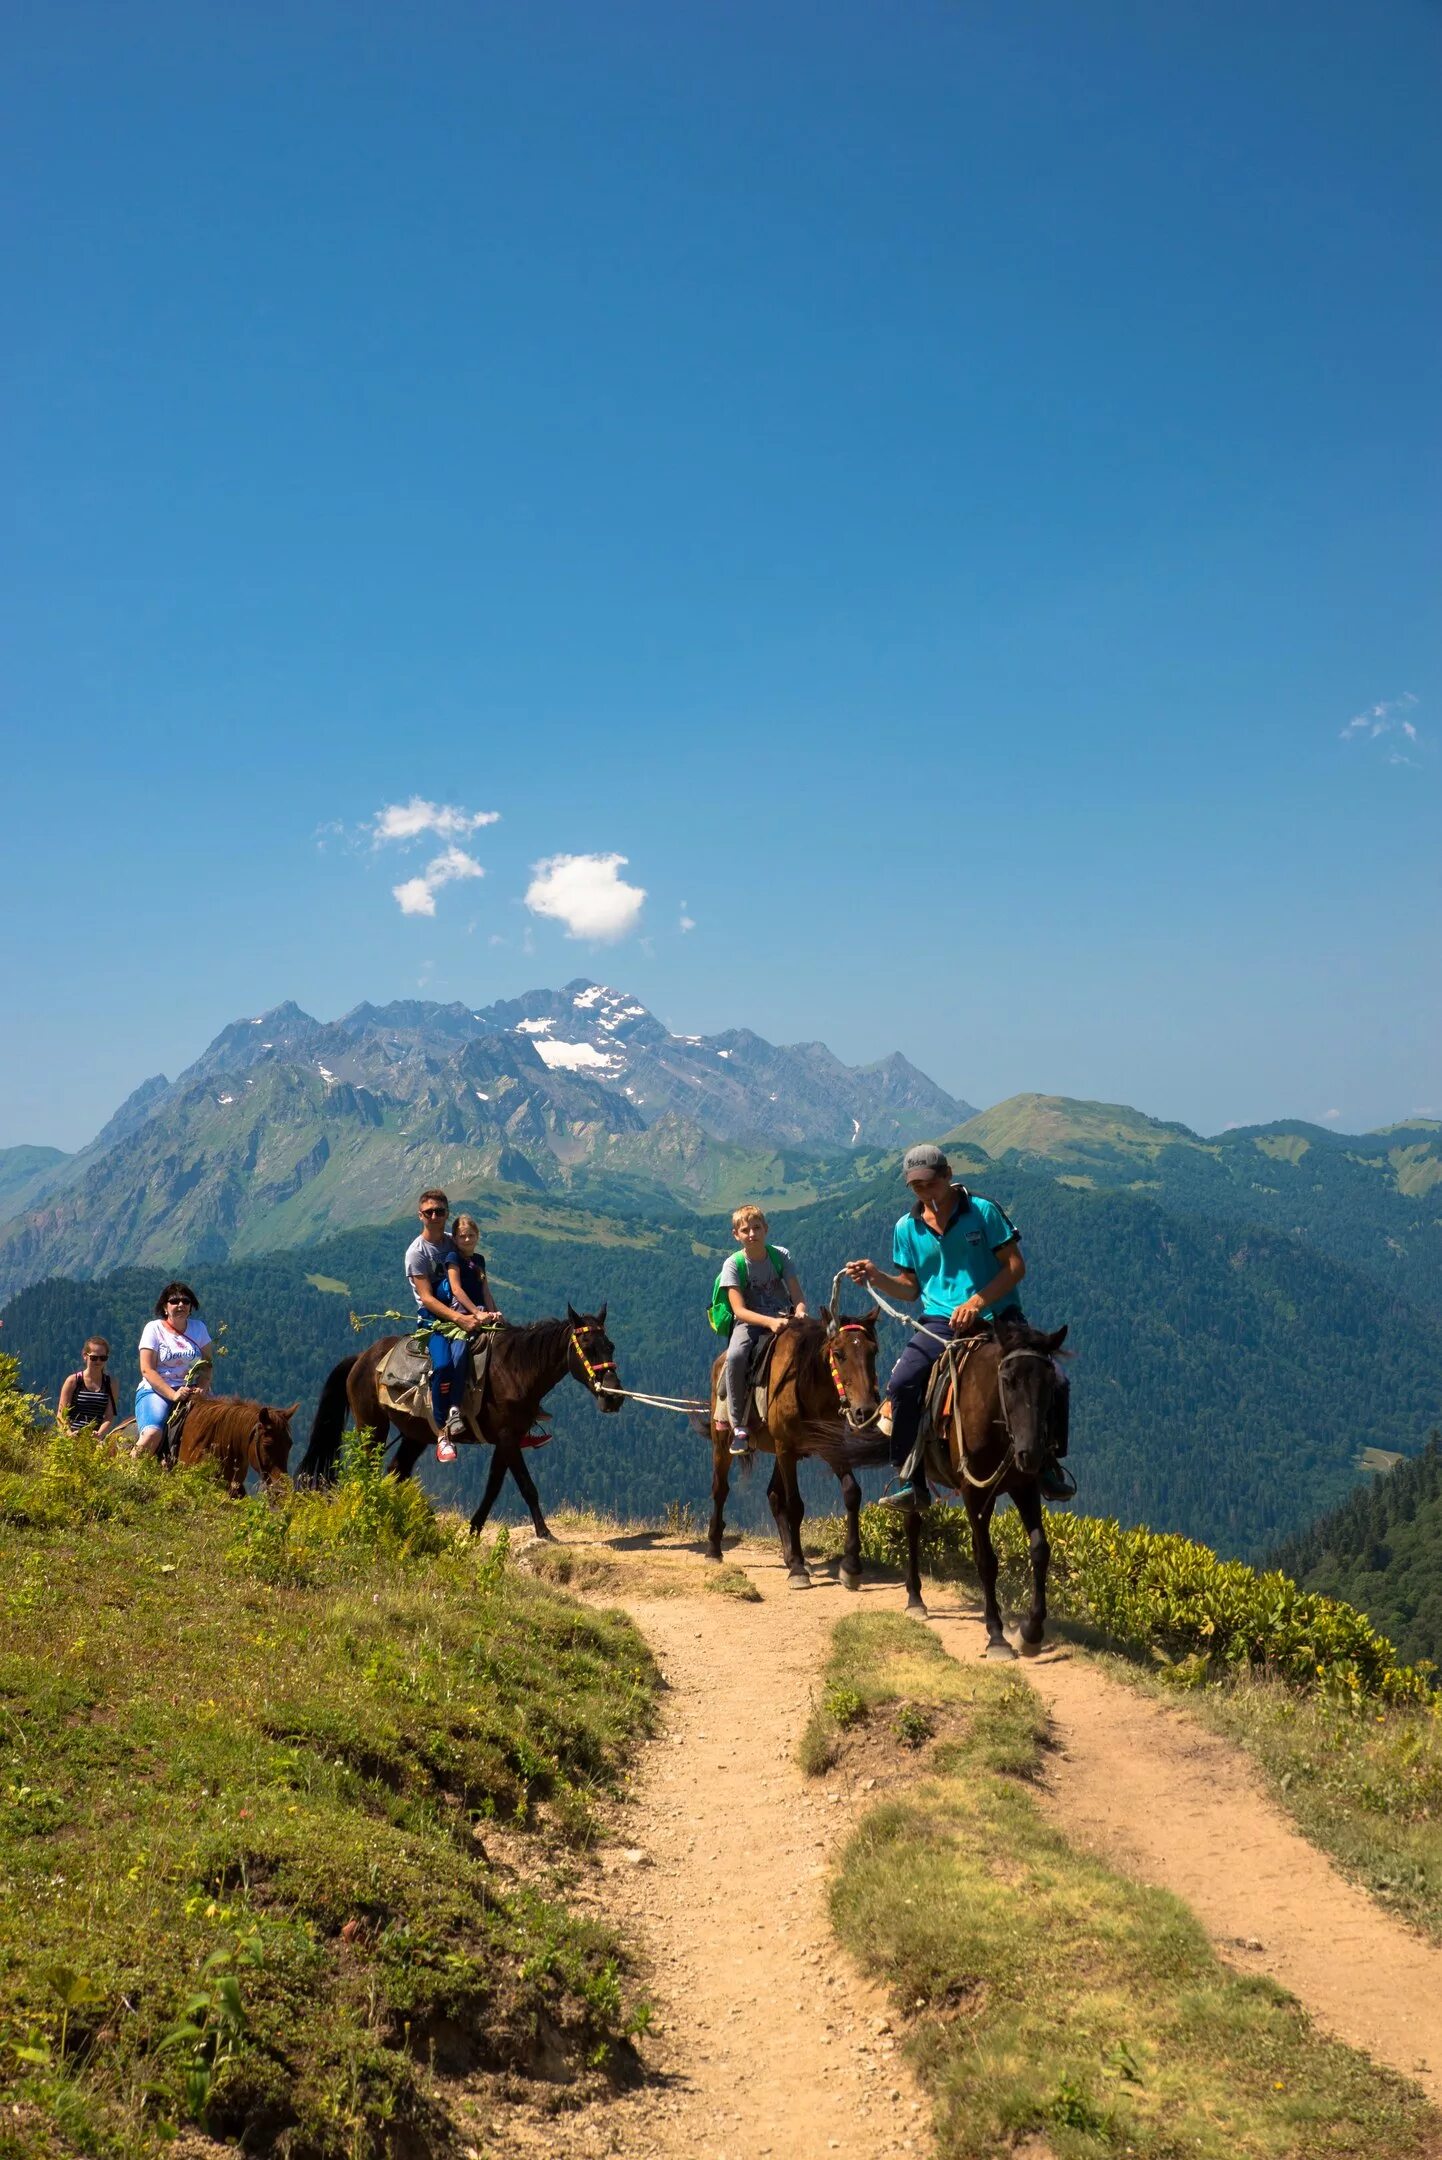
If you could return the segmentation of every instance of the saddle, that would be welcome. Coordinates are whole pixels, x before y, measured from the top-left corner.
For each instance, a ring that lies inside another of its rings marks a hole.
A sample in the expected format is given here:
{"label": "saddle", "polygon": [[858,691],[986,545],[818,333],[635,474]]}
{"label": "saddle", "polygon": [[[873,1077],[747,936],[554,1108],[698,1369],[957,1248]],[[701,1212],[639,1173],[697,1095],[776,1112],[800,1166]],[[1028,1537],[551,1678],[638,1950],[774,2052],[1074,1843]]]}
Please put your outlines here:
{"label": "saddle", "polygon": [[955,1338],[937,1361],[928,1382],[918,1440],[923,1471],[928,1484],[938,1484],[952,1491],[960,1491],[960,1480],[952,1464],[949,1440],[954,1416],[956,1389],[968,1358],[978,1342],[991,1339],[991,1330]]}
{"label": "saddle", "polygon": [[[415,1418],[436,1430],[431,1408],[430,1385],[432,1374],[428,1345],[428,1333],[423,1331],[400,1339],[391,1347],[377,1369],[377,1392],[382,1407],[394,1414]],[[471,1381],[463,1406],[467,1421],[477,1435],[491,1348],[491,1330],[485,1330],[471,1338]]]}
{"label": "saddle", "polygon": [[[779,1336],[769,1331],[760,1346],[753,1354],[743,1393],[743,1425],[766,1424],[769,1403],[769,1368]],[[724,1414],[727,1406],[724,1362],[719,1369],[717,1384],[717,1410]]]}

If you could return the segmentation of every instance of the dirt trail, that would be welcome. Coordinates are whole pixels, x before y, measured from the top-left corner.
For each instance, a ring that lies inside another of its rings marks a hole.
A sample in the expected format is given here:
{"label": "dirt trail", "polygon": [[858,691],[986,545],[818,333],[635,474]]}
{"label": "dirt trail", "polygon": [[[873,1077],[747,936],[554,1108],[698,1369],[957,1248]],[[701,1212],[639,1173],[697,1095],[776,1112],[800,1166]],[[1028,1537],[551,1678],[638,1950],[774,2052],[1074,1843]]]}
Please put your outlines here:
{"label": "dirt trail", "polygon": [[[1268,1974],[1305,2004],[1319,2026],[1416,2080],[1434,2101],[1442,2104],[1442,1951],[1420,1939],[1342,1877],[1273,1804],[1245,1756],[1186,1712],[1129,1687],[1062,1645],[1017,1665],[1049,1707],[1057,1747],[1045,1778],[1048,1811],[1070,1839],[1136,1877],[1168,1888],[1192,1906],[1223,1956],[1237,1968]],[[979,1619],[958,1615],[953,1593],[932,1598],[940,1640],[959,1659],[979,1657],[983,1642]]]}
{"label": "dirt trail", "polygon": [[803,1777],[794,1760],[831,1631],[843,1612],[897,1601],[891,1585],[850,1597],[820,1575],[811,1593],[790,1593],[779,1565],[747,1553],[746,1565],[764,1600],[752,1605],[714,1594],[623,1600],[651,1644],[667,1681],[660,1737],[649,1749],[617,1830],[630,1843],[607,1848],[596,1904],[649,1958],[648,1992],[657,2007],[656,2029],[641,2043],[650,2081],[639,2090],[543,2124],[508,2123],[504,2151],[545,2153],[548,2160],[613,2151],[635,2160],[697,2154],[708,2160],[823,2160],[861,2144],[875,2158],[931,2151],[930,2111],[899,2051],[885,1997],[859,1975],[832,1936],[825,1904],[826,1879],[853,1817],[876,1793],[845,1794]]}
{"label": "dirt trail", "polygon": [[[818,1570],[811,1593],[791,1593],[778,1563],[755,1546],[734,1553],[763,1596],[758,1606],[698,1591],[698,1560],[682,1546],[649,1554],[652,1589],[658,1564],[681,1595],[598,1594],[630,1611],[651,1644],[666,1680],[660,1735],[647,1751],[588,1900],[642,1950],[657,2023],[641,2044],[648,2079],[636,2091],[544,2119],[522,2106],[491,2123],[489,2149],[561,2160],[618,2152],[630,2159],[820,2160],[861,2143],[875,2160],[931,2152],[930,2108],[898,2051],[901,2022],[835,1943],[825,1911],[826,1882],[852,1821],[883,1794],[876,1781],[806,1780],[794,1760],[835,1622],[848,1612],[902,1609],[898,1586],[870,1583],[850,1597]],[[1429,1947],[1346,1882],[1270,1802],[1244,1756],[1185,1713],[1130,1688],[1062,1645],[1015,1666],[1047,1703],[1057,1744],[1046,1774],[1045,1803],[1066,1835],[1131,1874],[1171,1889],[1194,1909],[1229,1963],[1273,1976],[1330,2032],[1412,2077],[1442,2103],[1442,1951]],[[985,1647],[977,1610],[954,1586],[927,1585],[934,1628],[944,1647],[965,1662]]]}

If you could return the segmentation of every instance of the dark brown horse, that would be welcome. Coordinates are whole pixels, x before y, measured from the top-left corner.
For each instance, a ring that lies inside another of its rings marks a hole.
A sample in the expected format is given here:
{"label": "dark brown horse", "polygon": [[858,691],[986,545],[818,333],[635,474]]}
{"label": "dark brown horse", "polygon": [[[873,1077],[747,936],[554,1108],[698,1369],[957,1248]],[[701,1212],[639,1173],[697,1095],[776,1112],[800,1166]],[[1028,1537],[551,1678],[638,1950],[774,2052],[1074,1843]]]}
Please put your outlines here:
{"label": "dark brown horse", "polygon": [[[876,1312],[834,1324],[826,1307],[818,1319],[790,1319],[777,1336],[767,1372],[768,1405],[766,1420],[753,1417],[747,1427],[751,1445],[776,1457],[767,1492],[792,1588],[809,1588],[811,1579],[802,1550],[801,1527],[805,1512],[796,1468],[801,1457],[815,1455],[829,1461],[841,1485],[848,1520],[840,1576],[846,1588],[857,1589],[861,1575],[859,1520],[861,1488],[853,1472],[860,1462],[886,1460],[885,1442],[878,1432],[871,1452],[860,1437],[874,1427],[880,1401],[876,1380]],[[709,1420],[713,1462],[712,1511],[706,1557],[720,1562],[730,1470],[729,1427],[717,1429],[726,1403],[724,1350],[712,1366]]]}
{"label": "dark brown horse", "polygon": [[[622,1403],[613,1345],[605,1329],[606,1305],[593,1315],[580,1315],[568,1306],[567,1318],[495,1327],[483,1392],[471,1383],[464,1406],[468,1421],[494,1449],[488,1482],[469,1526],[476,1533],[485,1524],[509,1471],[528,1508],[538,1538],[551,1538],[536,1490],[521,1451],[549,1391],[568,1374],[591,1393],[604,1413],[619,1411]],[[386,1409],[379,1397],[376,1373],[386,1354],[401,1336],[382,1338],[358,1356],[342,1360],[326,1378],[299,1476],[321,1482],[334,1481],[347,1409],[354,1425],[371,1430],[384,1447],[394,1423],[399,1439],[390,1467],[398,1477],[406,1477],[436,1436],[428,1420]]]}
{"label": "dark brown horse", "polygon": [[[1034,1654],[1045,1637],[1046,1585],[1050,1554],[1039,1482],[1048,1439],[1057,1374],[1054,1359],[1067,1335],[1066,1326],[1050,1334],[1004,1323],[962,1340],[946,1435],[954,1482],[963,1495],[970,1525],[974,1558],[983,1594],[988,1657],[1012,1658],[997,1597],[998,1560],[989,1529],[998,1498],[1009,1494],[1027,1532],[1032,1576],[1032,1602],[1019,1627],[1022,1651]],[[907,1610],[924,1614],[920,1572],[921,1511],[908,1509]]]}
{"label": "dark brown horse", "polygon": [[208,1460],[218,1463],[232,1498],[239,1498],[244,1491],[248,1471],[254,1471],[266,1487],[286,1474],[291,1446],[290,1422],[299,1407],[298,1403],[282,1409],[245,1399],[203,1397],[192,1400],[186,1408],[180,1435],[178,1462],[183,1469]]}

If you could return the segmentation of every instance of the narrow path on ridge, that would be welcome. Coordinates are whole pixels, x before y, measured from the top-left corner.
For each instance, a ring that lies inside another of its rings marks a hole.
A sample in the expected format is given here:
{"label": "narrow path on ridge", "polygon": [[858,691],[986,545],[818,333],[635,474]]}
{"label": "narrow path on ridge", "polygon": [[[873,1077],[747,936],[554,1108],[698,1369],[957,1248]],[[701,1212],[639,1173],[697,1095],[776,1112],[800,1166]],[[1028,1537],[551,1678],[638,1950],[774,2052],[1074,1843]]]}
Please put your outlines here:
{"label": "narrow path on ridge", "polygon": [[[811,1593],[792,1593],[776,1556],[749,1544],[730,1553],[763,1595],[759,1606],[690,1588],[702,1580],[694,1545],[657,1539],[651,1551],[685,1595],[597,1592],[597,1603],[622,1605],[648,1638],[666,1680],[658,1737],[643,1752],[631,1798],[619,1813],[590,1902],[642,1951],[657,2028],[641,2042],[648,2080],[635,2091],[542,2121],[522,2109],[507,2115],[505,2151],[563,2160],[616,2152],[630,2159],[821,2160],[862,2140],[874,2160],[933,2151],[929,2105],[899,2051],[904,2022],[834,1941],[825,1892],[847,1832],[891,1781],[804,1778],[795,1756],[836,1622],[848,1613],[904,1610],[901,1587],[869,1579],[853,1597],[817,1569]],[[1054,1741],[1040,1798],[1073,1843],[1184,1899],[1233,1968],[1273,1976],[1332,2034],[1412,2078],[1442,2104],[1442,1955],[1343,1878],[1272,1802],[1246,1756],[1187,1712],[1115,1680],[1063,1641],[1014,1666],[1047,1704]],[[927,1582],[930,1625],[949,1654],[970,1663],[985,1649],[978,1608],[960,1585]]]}
{"label": "narrow path on ridge", "polygon": [[636,2160],[697,2154],[708,2160],[822,2160],[863,2146],[870,2160],[932,2152],[930,2107],[900,2052],[886,1996],[858,1972],[832,1934],[826,1903],[827,1879],[853,1819],[876,1795],[804,1778],[795,1756],[834,1626],[845,1612],[894,1608],[896,1587],[879,1583],[853,1597],[819,1574],[811,1593],[791,1592],[778,1561],[745,1548],[736,1554],[764,1599],[749,1604],[711,1592],[680,1597],[597,1596],[628,1611],[649,1641],[666,1680],[659,1733],[643,1754],[631,1799],[616,1819],[618,1842],[605,1849],[598,1907],[647,1957],[646,1991],[656,2007],[656,2028],[641,2044],[649,2081],[639,2089],[539,2124],[507,2122],[507,2152],[545,2152],[548,2160],[612,2151]]}
{"label": "narrow path on ridge", "polygon": [[[1100,1855],[1128,1874],[1168,1888],[1193,1908],[1227,1962],[1240,1969],[1266,1973],[1300,2000],[1322,2028],[1416,2080],[1434,2102],[1442,2105],[1442,1952],[1393,1918],[1310,1844],[1266,1793],[1260,1774],[1241,1751],[1186,1712],[1117,1680],[1063,1644],[1017,1664],[1048,1706],[1056,1745],[1045,1776],[1048,1813],[1074,1844]],[[951,1620],[937,1626],[944,1645],[959,1657],[979,1655],[980,1624]]]}

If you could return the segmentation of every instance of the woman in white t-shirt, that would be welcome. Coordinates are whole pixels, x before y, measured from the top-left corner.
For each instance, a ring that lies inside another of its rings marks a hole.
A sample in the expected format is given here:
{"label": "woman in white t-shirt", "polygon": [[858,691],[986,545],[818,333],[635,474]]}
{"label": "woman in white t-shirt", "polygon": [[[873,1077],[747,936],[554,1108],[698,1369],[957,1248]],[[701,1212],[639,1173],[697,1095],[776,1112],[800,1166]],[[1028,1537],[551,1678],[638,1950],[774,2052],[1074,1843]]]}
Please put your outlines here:
{"label": "woman in white t-shirt", "polygon": [[139,1348],[141,1379],[134,1398],[138,1439],[131,1453],[135,1460],[158,1451],[163,1441],[172,1409],[209,1391],[210,1365],[207,1359],[195,1383],[188,1377],[211,1343],[210,1333],[198,1315],[198,1301],[188,1285],[179,1281],[168,1284],[157,1301],[154,1318],[143,1328]]}

